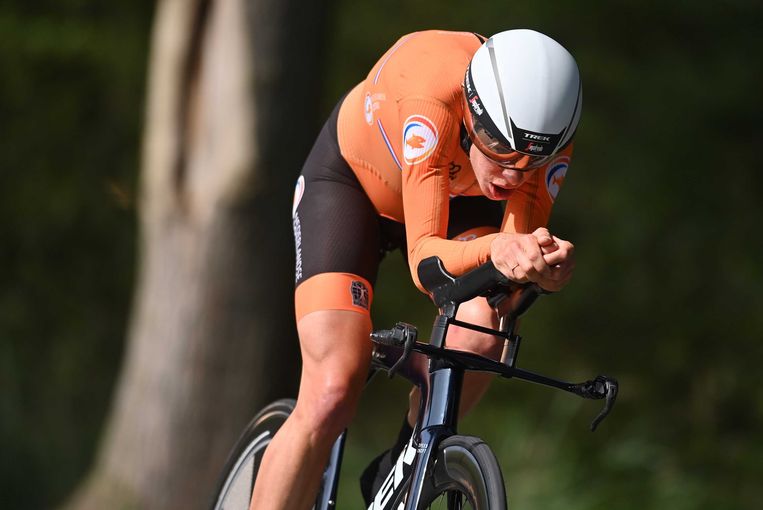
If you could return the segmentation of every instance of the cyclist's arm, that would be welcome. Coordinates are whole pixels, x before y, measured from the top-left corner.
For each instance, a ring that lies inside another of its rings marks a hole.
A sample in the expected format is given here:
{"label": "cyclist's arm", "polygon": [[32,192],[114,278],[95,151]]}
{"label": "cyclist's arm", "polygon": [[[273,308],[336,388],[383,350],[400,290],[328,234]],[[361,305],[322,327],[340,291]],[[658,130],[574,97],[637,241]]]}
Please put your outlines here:
{"label": "cyclist's arm", "polygon": [[[575,261],[573,244],[552,235],[546,228],[554,201],[564,180],[573,149],[571,145],[556,156],[546,165],[540,168],[519,188],[512,192],[507,204],[502,229],[503,235],[496,236],[491,243],[491,258],[496,267],[513,280],[521,282],[533,281],[547,290],[558,291],[568,283],[571,277]],[[532,237],[515,237],[514,233],[532,233]]]}
{"label": "cyclist's arm", "polygon": [[547,164],[537,169],[529,179],[520,187],[512,192],[507,203],[501,232],[509,233],[530,233],[538,228],[547,227],[554,201],[563,183],[570,161],[574,145],[570,144]]}
{"label": "cyclist's arm", "polygon": [[456,145],[460,120],[441,102],[429,98],[405,99],[400,105],[400,118],[403,122],[412,116],[423,116],[435,125],[437,132],[437,143],[431,154],[421,161],[405,162],[402,171],[402,190],[408,250],[408,259],[412,277],[418,288],[423,291],[417,275],[417,268],[420,261],[432,255],[439,256],[448,270],[455,274],[460,274],[488,260],[490,253],[490,235],[470,241],[454,241],[446,239],[449,214],[449,180],[447,166],[453,155],[452,150],[462,150]]}
{"label": "cyclist's arm", "polygon": [[[459,121],[444,105],[434,100],[408,100],[401,103],[401,119],[406,119],[413,115],[421,115],[432,121],[437,129],[437,145],[427,158],[414,164],[406,163],[403,168],[403,199],[408,247],[408,258],[413,280],[419,289],[423,290],[417,276],[416,268],[421,260],[433,255],[439,256],[448,270],[457,275],[474,268],[490,259],[492,243],[500,234],[491,234],[469,241],[454,241],[446,239],[449,211],[449,182],[447,166],[452,150],[462,150],[452,141],[458,138]],[[506,209],[502,231],[508,233],[530,233],[538,226],[545,226],[549,216],[553,200],[545,185],[546,167],[537,170],[527,182],[513,192]]]}

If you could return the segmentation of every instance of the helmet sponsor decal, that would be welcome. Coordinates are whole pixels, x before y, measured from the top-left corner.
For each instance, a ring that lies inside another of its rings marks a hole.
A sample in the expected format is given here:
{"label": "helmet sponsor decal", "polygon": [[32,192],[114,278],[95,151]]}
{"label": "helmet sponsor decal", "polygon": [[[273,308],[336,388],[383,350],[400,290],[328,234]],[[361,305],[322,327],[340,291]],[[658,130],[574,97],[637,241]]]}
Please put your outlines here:
{"label": "helmet sponsor decal", "polygon": [[545,181],[547,190],[552,202],[554,202],[565,179],[570,160],[569,156],[560,156],[547,165]]}
{"label": "helmet sponsor decal", "polygon": [[370,93],[366,93],[364,103],[364,112],[365,120],[368,125],[373,125],[373,103],[372,98]]}
{"label": "helmet sponsor decal", "polygon": [[525,147],[525,151],[532,154],[543,152],[543,146],[539,144],[532,142],[531,142]]}
{"label": "helmet sponsor decal", "polygon": [[292,214],[293,218],[296,214],[296,211],[301,200],[303,196],[305,188],[305,180],[303,175],[300,175],[297,181],[295,188],[293,200],[293,205]]}
{"label": "helmet sponsor decal", "polygon": [[405,162],[411,165],[419,163],[425,160],[433,153],[438,141],[438,134],[437,129],[433,122],[425,116],[419,115],[412,115],[405,120],[403,130],[403,154]]}
{"label": "helmet sponsor decal", "polygon": [[467,97],[471,97],[473,93],[473,88],[470,70],[471,64],[468,66],[466,74],[465,73],[464,86],[466,91]]}
{"label": "helmet sponsor decal", "polygon": [[471,63],[465,75],[464,82],[464,86],[468,103],[473,113],[478,116],[482,116],[485,112],[484,107],[472,84],[472,80],[470,71],[471,67]]}
{"label": "helmet sponsor decal", "polygon": [[479,116],[483,115],[484,111],[484,109],[481,104],[478,95],[473,95],[469,100],[469,102],[473,111]]}
{"label": "helmet sponsor decal", "polygon": [[510,119],[511,127],[514,134],[514,138],[517,142],[517,150],[525,154],[547,156],[552,155],[556,150],[564,133],[564,130],[558,134],[539,133],[522,128],[516,125],[512,119]]}
{"label": "helmet sponsor decal", "polygon": [[368,289],[364,282],[357,280],[353,280],[351,283],[350,290],[352,298],[353,305],[358,306],[367,310],[369,309],[369,294]]}

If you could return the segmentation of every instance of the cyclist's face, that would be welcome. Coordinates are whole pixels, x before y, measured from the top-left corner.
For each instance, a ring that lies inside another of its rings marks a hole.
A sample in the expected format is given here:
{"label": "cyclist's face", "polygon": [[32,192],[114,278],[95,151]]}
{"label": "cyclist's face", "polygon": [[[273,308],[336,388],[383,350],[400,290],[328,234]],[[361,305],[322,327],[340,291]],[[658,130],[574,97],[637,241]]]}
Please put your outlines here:
{"label": "cyclist's face", "polygon": [[507,200],[511,190],[518,188],[533,174],[535,170],[529,170],[521,171],[508,168],[504,168],[495,162],[488,158],[473,144],[470,150],[470,161],[482,193],[488,198],[492,200]]}

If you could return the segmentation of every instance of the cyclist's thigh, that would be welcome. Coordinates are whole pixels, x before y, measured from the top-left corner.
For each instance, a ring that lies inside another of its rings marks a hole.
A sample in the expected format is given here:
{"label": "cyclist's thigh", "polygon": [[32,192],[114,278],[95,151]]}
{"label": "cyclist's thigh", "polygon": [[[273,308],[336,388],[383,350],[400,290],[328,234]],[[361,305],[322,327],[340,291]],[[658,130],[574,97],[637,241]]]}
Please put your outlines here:
{"label": "cyclist's thigh", "polygon": [[318,310],[305,316],[297,322],[303,362],[302,367],[303,386],[300,390],[300,394],[315,392],[319,395],[328,390],[343,393],[359,393],[368,372],[372,345],[369,339],[372,323],[367,315],[345,310]]}
{"label": "cyclist's thigh", "polygon": [[336,138],[336,110],[324,127],[299,177],[295,194],[293,220],[297,259],[295,275],[295,304],[303,356],[318,361],[327,362],[327,356],[334,356],[338,359],[357,354],[367,359],[370,348],[367,335],[371,328],[370,313],[374,284],[380,259],[380,237],[379,220],[375,209],[350,168],[340,155]]}

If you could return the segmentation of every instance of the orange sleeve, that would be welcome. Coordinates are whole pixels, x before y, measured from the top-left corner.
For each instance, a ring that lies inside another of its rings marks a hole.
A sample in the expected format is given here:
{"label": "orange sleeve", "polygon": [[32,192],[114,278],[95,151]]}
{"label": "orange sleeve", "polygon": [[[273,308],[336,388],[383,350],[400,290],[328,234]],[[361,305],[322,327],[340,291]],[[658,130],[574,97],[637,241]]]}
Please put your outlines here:
{"label": "orange sleeve", "polygon": [[[431,153],[424,159],[404,157],[402,190],[408,248],[408,258],[413,280],[419,289],[423,290],[417,276],[417,265],[425,258],[435,255],[439,256],[448,270],[456,274],[460,274],[488,260],[490,245],[493,236],[487,236],[470,241],[453,241],[446,239],[449,213],[449,181],[447,163],[451,158],[453,150],[461,150],[457,143],[453,145],[453,140],[458,140],[459,122],[443,104],[428,98],[410,98],[400,103],[400,118],[405,119],[421,117],[431,122],[436,130],[436,139]],[[403,144],[407,143],[411,135],[406,136],[407,121],[404,127]]]}
{"label": "orange sleeve", "polygon": [[558,154],[547,164],[535,171],[532,177],[519,188],[513,191],[507,202],[501,231],[507,233],[530,233],[538,228],[547,226],[555,198],[564,180],[571,157],[574,144],[570,145]]}
{"label": "orange sleeve", "polygon": [[[457,275],[468,271],[489,260],[491,243],[497,234],[491,234],[468,241],[454,241],[446,239],[449,211],[449,182],[446,162],[453,148],[442,142],[435,147],[430,159],[414,164],[406,164],[403,169],[403,199],[408,247],[408,259],[413,280],[419,289],[423,291],[417,275],[418,264],[425,258],[435,255],[439,256],[447,270]],[[572,151],[572,144],[550,162],[536,171],[530,179],[512,193],[507,203],[501,231],[509,233],[529,233],[540,227],[547,226],[554,200],[566,174]],[[413,102],[402,107],[402,111],[407,110],[406,106],[425,112],[436,122],[441,140],[450,140],[459,126],[458,122],[434,103]]]}

